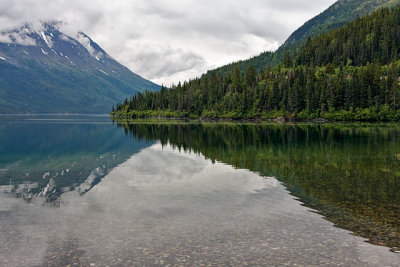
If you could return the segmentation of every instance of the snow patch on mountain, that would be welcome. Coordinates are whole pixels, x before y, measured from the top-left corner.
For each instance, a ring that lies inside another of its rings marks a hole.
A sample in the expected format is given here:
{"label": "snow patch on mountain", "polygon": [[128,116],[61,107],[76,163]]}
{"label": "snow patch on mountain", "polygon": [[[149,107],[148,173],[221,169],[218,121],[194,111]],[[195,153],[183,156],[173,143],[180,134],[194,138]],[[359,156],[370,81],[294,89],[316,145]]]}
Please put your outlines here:
{"label": "snow patch on mountain", "polygon": [[48,36],[42,31],[41,30],[40,34],[43,39],[49,48],[52,48],[53,46],[53,42],[51,38],[51,37]]}
{"label": "snow patch on mountain", "polygon": [[104,71],[100,69],[98,69],[99,71],[108,76],[110,75]]}
{"label": "snow patch on mountain", "polygon": [[98,51],[91,45],[91,41],[87,36],[82,33],[78,33],[77,37],[76,35],[76,40],[83,46],[84,46],[91,56],[97,59],[98,61],[104,56],[102,52]]}
{"label": "snow patch on mountain", "polygon": [[[18,28],[10,29],[4,32],[0,32],[0,39],[7,43],[0,43],[0,79],[7,79],[5,83],[1,83],[0,90],[0,95],[5,96],[0,102],[6,105],[0,105],[0,112],[26,113],[30,112],[45,113],[56,112],[107,113],[112,105],[119,99],[121,101],[136,92],[152,91],[159,90],[159,86],[133,73],[113,59],[95,42],[88,36],[82,32],[79,36],[79,42],[75,37],[78,33],[71,31],[61,32],[59,26],[49,23],[44,23],[40,25],[24,24]],[[91,105],[82,105],[90,95],[97,95]],[[49,187],[45,193],[52,192]],[[14,95],[21,96],[21,98],[14,97]],[[8,91],[14,94],[3,93]],[[79,83],[83,86],[75,86]]]}

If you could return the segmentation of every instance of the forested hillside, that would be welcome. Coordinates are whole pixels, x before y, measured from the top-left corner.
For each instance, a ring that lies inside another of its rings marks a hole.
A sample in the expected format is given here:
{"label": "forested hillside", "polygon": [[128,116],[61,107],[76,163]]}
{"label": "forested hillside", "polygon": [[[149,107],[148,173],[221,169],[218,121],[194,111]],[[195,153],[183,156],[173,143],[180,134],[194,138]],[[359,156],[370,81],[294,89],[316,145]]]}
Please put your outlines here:
{"label": "forested hillside", "polygon": [[276,52],[264,52],[259,55],[249,59],[235,62],[211,71],[219,74],[226,75],[233,72],[235,68],[239,68],[241,71],[245,71],[249,66],[253,66],[258,72],[268,66],[273,66],[279,63],[284,57],[287,52],[295,52],[304,44],[308,37],[315,37],[322,34],[327,33],[334,29],[336,29],[357,18],[357,16],[363,17],[369,13],[373,12],[381,7],[392,7],[400,3],[400,0],[339,0],[323,12],[307,22],[292,34]]}
{"label": "forested hillside", "polygon": [[400,9],[398,8],[391,11],[387,9],[381,9],[370,15],[363,18],[359,18],[339,29],[333,31],[328,34],[322,35],[313,39],[309,38],[306,44],[301,48],[296,60],[296,65],[306,65],[323,66],[328,64],[332,64],[336,66],[355,65],[356,66],[365,65],[369,62],[384,65],[397,61],[400,49],[400,30],[399,25]]}
{"label": "forested hillside", "polygon": [[240,118],[275,118],[279,116],[291,117],[299,119],[323,118],[341,120],[384,121],[400,119],[399,82],[400,30],[400,7],[392,9],[383,8],[370,15],[355,20],[339,29],[307,41],[296,54],[287,53],[283,61],[275,67],[270,67],[258,74],[252,65],[243,73],[238,67],[231,75],[224,76],[212,73],[191,81],[173,87],[169,90],[164,88],[159,92],[139,93],[116,107],[115,115],[142,116],[205,117]]}

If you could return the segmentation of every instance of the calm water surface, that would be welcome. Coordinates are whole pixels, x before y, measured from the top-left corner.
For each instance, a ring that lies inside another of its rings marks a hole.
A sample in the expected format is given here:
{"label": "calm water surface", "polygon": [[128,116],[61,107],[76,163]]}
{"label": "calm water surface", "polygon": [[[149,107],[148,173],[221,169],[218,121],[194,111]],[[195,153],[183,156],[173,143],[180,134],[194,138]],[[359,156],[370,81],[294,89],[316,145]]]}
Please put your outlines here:
{"label": "calm water surface", "polygon": [[142,124],[115,122],[104,116],[40,116],[18,117],[0,116],[0,266],[52,266],[81,265],[85,266],[182,265],[308,265],[400,266],[400,255],[395,253],[400,245],[400,127],[393,125],[312,125]]}

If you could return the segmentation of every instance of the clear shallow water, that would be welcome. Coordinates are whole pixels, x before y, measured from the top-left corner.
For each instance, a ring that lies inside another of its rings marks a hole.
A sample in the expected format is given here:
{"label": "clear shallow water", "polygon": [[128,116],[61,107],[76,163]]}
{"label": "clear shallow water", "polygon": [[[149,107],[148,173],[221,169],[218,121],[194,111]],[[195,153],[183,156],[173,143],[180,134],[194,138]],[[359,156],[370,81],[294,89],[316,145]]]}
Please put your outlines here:
{"label": "clear shallow water", "polygon": [[[34,121],[4,122],[0,131],[0,140],[8,140],[7,144],[2,142],[1,154],[0,223],[0,265],[14,266],[27,265],[33,266],[78,264],[85,265],[197,265],[201,264],[258,265],[302,264],[307,265],[335,264],[356,265],[399,265],[400,257],[386,247],[373,245],[343,229],[336,227],[316,212],[324,213],[324,206],[313,212],[292,195],[297,192],[285,179],[284,175],[274,178],[265,174],[274,164],[262,165],[263,171],[257,169],[269,155],[258,155],[256,140],[261,140],[263,152],[270,150],[277,154],[269,160],[279,161],[283,153],[263,139],[255,126],[235,126],[228,144],[219,139],[221,133],[225,136],[232,126],[212,126],[188,125],[127,125],[118,128],[103,117],[75,123]],[[240,149],[243,142],[251,142],[242,147],[249,148],[244,159]],[[245,129],[245,139],[237,129]],[[265,126],[261,132],[265,133],[271,126]],[[332,205],[341,206],[337,200]],[[248,129],[256,135],[248,135]],[[33,138],[24,143],[25,138]],[[273,143],[280,144],[277,138]],[[297,139],[296,146],[302,143]]]}

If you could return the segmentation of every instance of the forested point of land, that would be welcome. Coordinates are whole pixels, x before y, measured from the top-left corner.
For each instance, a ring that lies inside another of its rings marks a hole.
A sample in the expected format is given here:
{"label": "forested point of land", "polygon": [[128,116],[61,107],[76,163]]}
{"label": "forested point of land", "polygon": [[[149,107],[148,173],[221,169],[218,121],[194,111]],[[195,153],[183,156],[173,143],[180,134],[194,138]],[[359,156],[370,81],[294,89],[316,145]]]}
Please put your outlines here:
{"label": "forested point of land", "polygon": [[281,117],[305,120],[320,118],[343,121],[400,121],[399,77],[400,61],[400,6],[392,9],[384,8],[362,18],[358,17],[353,21],[340,28],[314,38],[309,38],[301,48],[295,52],[287,53],[282,61],[276,65],[257,72],[253,66],[249,66],[245,72],[237,68],[231,73],[224,75],[211,72],[199,78],[175,85],[168,89],[164,87],[158,92],[138,93],[113,108],[111,115],[136,118],[143,117],[212,118],[249,119],[258,118],[270,119]]}

